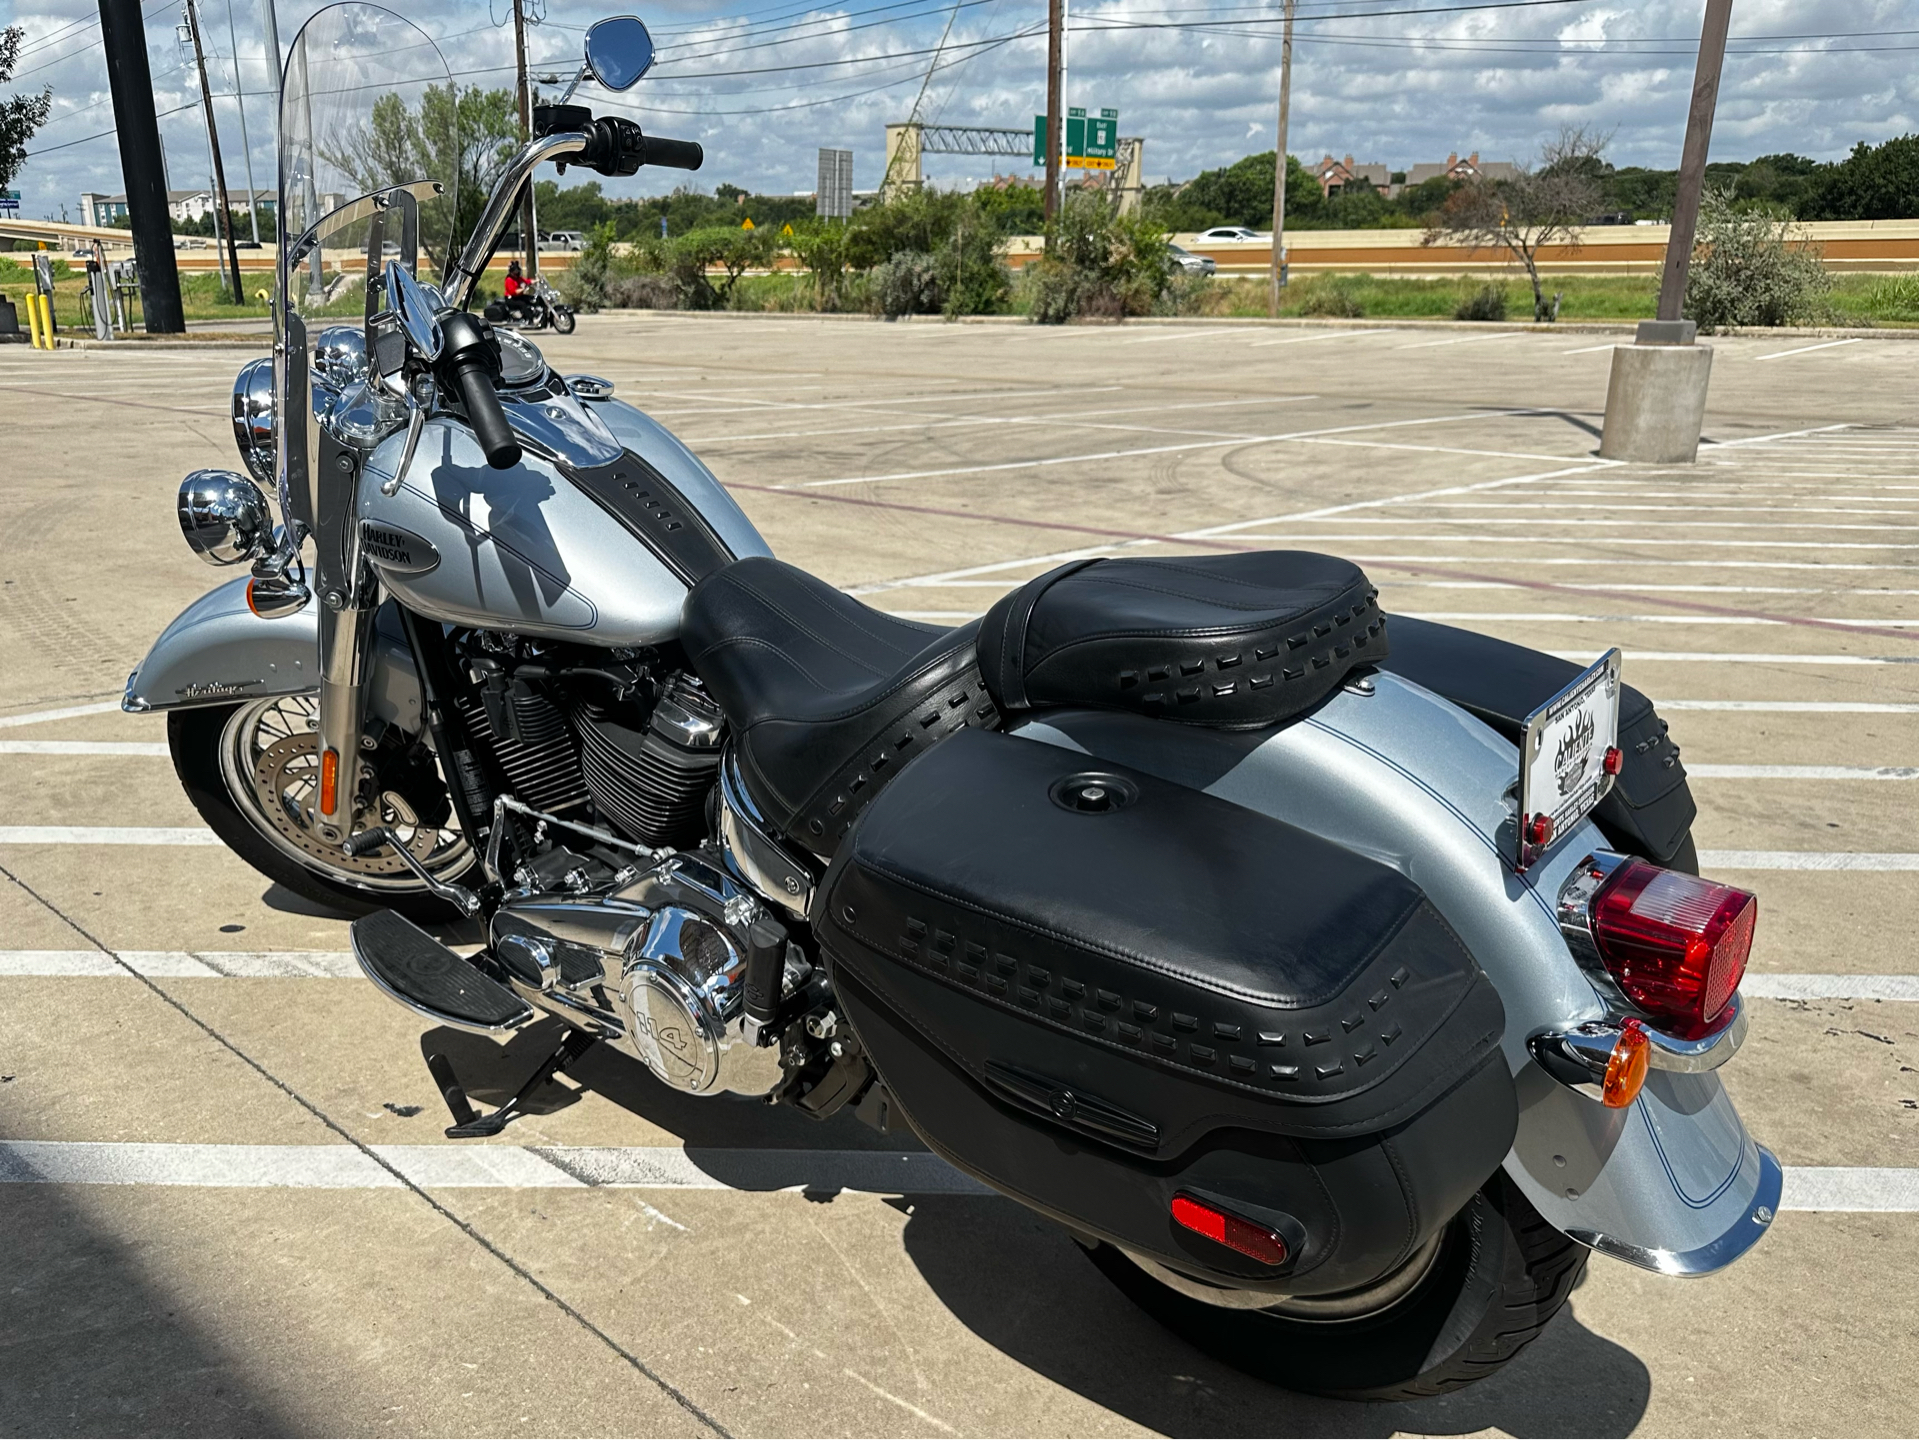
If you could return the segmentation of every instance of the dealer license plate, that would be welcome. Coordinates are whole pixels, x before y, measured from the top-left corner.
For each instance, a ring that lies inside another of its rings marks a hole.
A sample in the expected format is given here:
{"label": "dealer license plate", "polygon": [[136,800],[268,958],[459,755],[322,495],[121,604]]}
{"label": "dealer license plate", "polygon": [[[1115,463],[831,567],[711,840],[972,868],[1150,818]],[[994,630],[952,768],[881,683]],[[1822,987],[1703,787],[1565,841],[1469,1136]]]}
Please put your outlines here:
{"label": "dealer license plate", "polygon": [[1517,869],[1524,871],[1590,812],[1611,789],[1615,776],[1608,768],[1607,756],[1617,748],[1622,653],[1616,647],[1526,719],[1520,765]]}

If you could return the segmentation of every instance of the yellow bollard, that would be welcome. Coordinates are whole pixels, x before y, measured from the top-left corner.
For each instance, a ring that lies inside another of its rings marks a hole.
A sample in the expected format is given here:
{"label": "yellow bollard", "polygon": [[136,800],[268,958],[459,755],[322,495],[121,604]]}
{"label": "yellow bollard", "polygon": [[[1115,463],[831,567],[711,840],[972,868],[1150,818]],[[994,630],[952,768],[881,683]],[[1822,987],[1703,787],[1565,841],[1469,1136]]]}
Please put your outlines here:
{"label": "yellow bollard", "polygon": [[50,351],[57,349],[56,338],[49,296],[42,294],[36,297],[38,301],[41,333],[43,337],[43,348]]}
{"label": "yellow bollard", "polygon": [[32,348],[43,348],[40,324],[37,292],[29,291],[23,297],[23,305],[26,311],[29,324],[30,344]]}

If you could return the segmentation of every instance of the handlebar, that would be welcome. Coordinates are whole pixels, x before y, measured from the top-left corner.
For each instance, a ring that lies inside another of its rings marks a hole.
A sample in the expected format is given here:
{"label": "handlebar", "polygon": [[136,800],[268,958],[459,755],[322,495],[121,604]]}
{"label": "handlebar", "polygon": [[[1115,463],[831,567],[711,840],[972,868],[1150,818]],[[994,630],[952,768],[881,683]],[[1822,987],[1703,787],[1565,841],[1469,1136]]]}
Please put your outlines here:
{"label": "handlebar", "polygon": [[703,162],[703,148],[696,142],[646,136],[635,122],[617,117],[603,117],[585,122],[580,128],[588,140],[578,163],[607,176],[630,176],[644,164],[697,171]]}
{"label": "handlebar", "polygon": [[644,136],[641,164],[682,169],[692,171],[700,169],[703,162],[703,147],[697,142],[678,140],[655,136]]}
{"label": "handlebar", "polygon": [[500,363],[489,325],[468,313],[448,311],[440,316],[445,341],[441,364],[463,400],[468,416],[490,468],[509,469],[520,461],[523,450],[512,433],[493,382]]}

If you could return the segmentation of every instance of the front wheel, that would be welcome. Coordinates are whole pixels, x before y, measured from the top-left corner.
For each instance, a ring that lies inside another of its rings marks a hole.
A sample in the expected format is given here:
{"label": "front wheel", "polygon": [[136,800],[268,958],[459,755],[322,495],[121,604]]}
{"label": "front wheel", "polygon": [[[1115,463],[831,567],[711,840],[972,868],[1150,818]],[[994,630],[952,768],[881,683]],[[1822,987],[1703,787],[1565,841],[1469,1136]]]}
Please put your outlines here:
{"label": "front wheel", "polygon": [[574,312],[567,307],[555,305],[551,313],[551,322],[556,334],[572,334],[576,327],[576,318]]}
{"label": "front wheel", "polygon": [[[355,915],[388,908],[422,920],[451,920],[455,911],[430,893],[388,846],[356,858],[318,836],[307,823],[318,789],[317,700],[311,696],[286,696],[227,706],[175,710],[168,715],[168,737],[176,772],[192,804],[223,842],[257,871],[308,900]],[[382,744],[364,758],[365,784],[381,823],[392,827],[409,849],[438,879],[458,880],[476,867],[476,858],[452,814],[446,788],[430,748],[390,730]]]}
{"label": "front wheel", "polygon": [[1205,1353],[1286,1389],[1336,1398],[1379,1401],[1417,1399],[1459,1389],[1498,1370],[1535,1338],[1556,1314],[1583,1273],[1589,1251],[1552,1229],[1502,1173],[1498,1175],[1403,1269],[1362,1294],[1282,1301],[1263,1309],[1235,1308],[1195,1297],[1202,1288],[1189,1282],[1176,1288],[1112,1245],[1099,1244],[1089,1256],[1109,1279],[1148,1314]]}

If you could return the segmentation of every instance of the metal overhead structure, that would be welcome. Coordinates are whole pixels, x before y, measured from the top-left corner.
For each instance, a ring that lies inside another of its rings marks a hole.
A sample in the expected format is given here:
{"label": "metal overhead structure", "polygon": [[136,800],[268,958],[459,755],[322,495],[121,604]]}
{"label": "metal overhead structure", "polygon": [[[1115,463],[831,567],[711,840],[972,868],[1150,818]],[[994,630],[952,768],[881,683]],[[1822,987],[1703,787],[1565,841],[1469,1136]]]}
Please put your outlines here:
{"label": "metal overhead structure", "polygon": [[[1034,130],[941,124],[906,121],[886,126],[886,195],[920,188],[924,183],[921,156],[939,154],[1011,157],[1032,161]],[[1143,137],[1119,137],[1114,183],[1123,213],[1129,213],[1137,207],[1143,183]]]}

